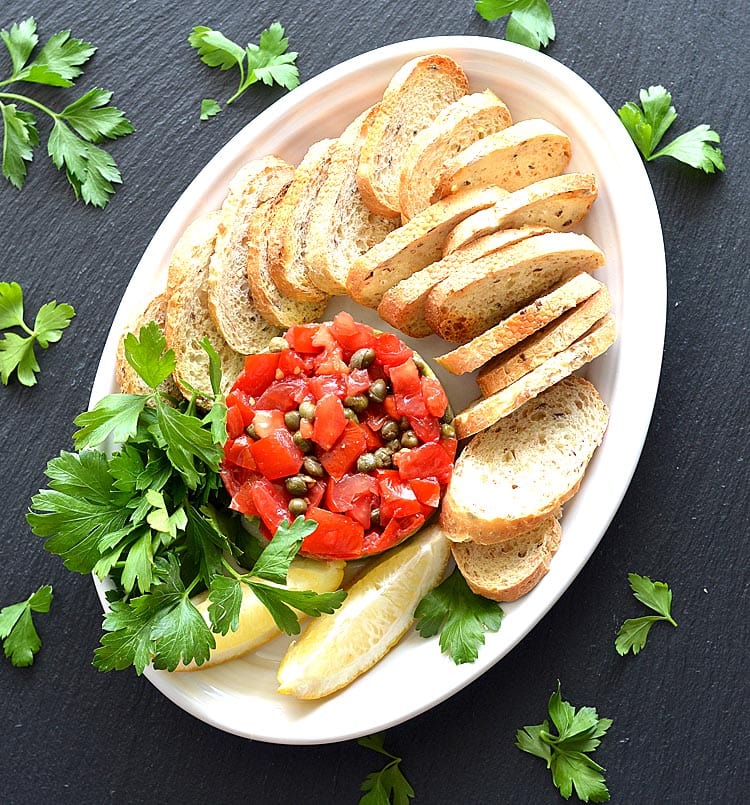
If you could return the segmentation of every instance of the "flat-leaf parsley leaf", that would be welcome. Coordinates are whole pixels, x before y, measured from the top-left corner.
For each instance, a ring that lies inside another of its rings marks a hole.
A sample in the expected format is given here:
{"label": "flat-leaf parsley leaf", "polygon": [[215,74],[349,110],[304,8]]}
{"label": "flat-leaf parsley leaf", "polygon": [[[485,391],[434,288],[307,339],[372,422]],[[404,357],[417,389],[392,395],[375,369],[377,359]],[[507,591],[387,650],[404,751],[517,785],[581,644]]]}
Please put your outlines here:
{"label": "flat-leaf parsley leaf", "polygon": [[49,611],[53,596],[53,591],[51,585],[44,585],[24,601],[4,607],[0,612],[0,638],[3,642],[5,655],[15,667],[26,667],[33,664],[34,656],[41,648],[41,641],[34,625],[31,612],[45,613]]}
{"label": "flat-leaf parsley leaf", "polygon": [[677,628],[677,624],[671,615],[672,593],[667,584],[659,581],[653,582],[650,578],[633,573],[629,573],[628,579],[635,598],[658,614],[625,620],[617,635],[615,643],[616,649],[620,655],[624,655],[631,651],[636,655],[645,645],[651,628],[657,621],[667,621]]}
{"label": "flat-leaf parsley leaf", "polygon": [[555,28],[551,12],[547,0],[475,0],[475,10],[486,20],[493,21],[510,14],[507,24],[505,36],[507,40],[537,50],[548,45],[555,37]]}
{"label": "flat-leaf parsley leaf", "polygon": [[370,773],[360,786],[360,790],[366,793],[359,799],[359,805],[409,805],[410,800],[414,798],[415,794],[413,789],[401,770],[400,765],[402,758],[394,755],[384,748],[384,732],[358,739],[359,745],[373,750],[390,759],[388,763],[379,771]]}

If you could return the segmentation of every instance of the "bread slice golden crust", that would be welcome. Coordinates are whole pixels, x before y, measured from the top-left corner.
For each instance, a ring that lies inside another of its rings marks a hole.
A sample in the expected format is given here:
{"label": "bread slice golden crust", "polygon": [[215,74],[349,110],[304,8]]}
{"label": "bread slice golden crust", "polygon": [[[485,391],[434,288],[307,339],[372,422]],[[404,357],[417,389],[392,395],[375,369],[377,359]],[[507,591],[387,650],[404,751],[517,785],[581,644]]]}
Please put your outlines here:
{"label": "bread slice golden crust", "polygon": [[406,224],[390,233],[386,238],[356,260],[352,266],[347,279],[347,290],[354,300],[368,307],[377,307],[386,291],[402,280],[440,258],[445,240],[451,230],[462,220],[478,210],[485,209],[495,204],[506,192],[493,188],[469,189],[432,205],[418,214]]}
{"label": "bread slice golden crust", "polygon": [[600,290],[571,310],[567,312],[536,333],[490,361],[477,375],[477,383],[483,396],[488,396],[508,386],[541,365],[547,360],[570,346],[607,314],[611,306],[611,299],[606,286],[601,286]]}
{"label": "bread slice golden crust", "polygon": [[259,204],[277,195],[280,185],[288,184],[293,175],[293,167],[277,157],[268,156],[250,162],[241,169],[230,182],[228,194],[223,203],[214,252],[210,261],[208,279],[208,297],[210,314],[222,336],[235,352],[249,354],[265,346],[271,337],[279,334],[277,329],[263,318],[253,303],[247,276],[247,231],[254,211]]}
{"label": "bread slice golden crust", "polygon": [[336,148],[336,140],[326,139],[315,143],[311,146],[294,172],[294,176],[283,198],[276,206],[268,235],[268,266],[272,280],[280,292],[293,301],[306,302],[319,302],[327,299],[327,294],[313,284],[307,264],[306,255],[308,235],[313,214],[317,206],[319,193],[328,175],[332,156]]}
{"label": "bread slice golden crust", "polygon": [[585,217],[598,195],[596,179],[593,175],[572,173],[543,179],[510,194],[493,208],[478,212],[458,225],[446,240],[443,254],[448,254],[471,241],[500,229],[533,225],[542,225],[561,232],[567,232]]}
{"label": "bread slice golden crust", "polygon": [[551,387],[519,409],[474,437],[466,446],[456,461],[451,479],[441,507],[440,523],[447,536],[458,541],[470,540],[482,544],[491,544],[514,538],[535,527],[555,513],[578,489],[591,457],[601,441],[608,422],[608,410],[593,385],[578,376],[570,376]]}
{"label": "bread slice golden crust", "polygon": [[[530,336],[558,318],[566,311],[604,289],[604,285],[587,273],[582,272],[554,288],[465,344],[435,359],[441,366],[455,375],[473,371],[494,357],[502,357],[502,353]],[[579,335],[605,314],[610,307],[605,308]]]}
{"label": "bread slice golden crust", "polygon": [[440,282],[472,262],[527,238],[552,231],[543,227],[525,227],[520,229],[512,229],[502,230],[479,239],[416,272],[386,291],[378,307],[378,314],[384,320],[408,335],[415,337],[425,337],[433,332],[425,318],[425,302],[431,290]]}
{"label": "bread slice golden crust", "polygon": [[377,114],[364,143],[357,172],[357,183],[366,205],[375,214],[390,217],[400,216],[399,185],[402,161],[415,136],[446,106],[467,93],[468,79],[460,66],[447,56],[434,54],[410,60],[394,75],[385,91]]}
{"label": "bread slice golden crust", "polygon": [[[441,197],[440,195],[433,199],[445,165],[453,155],[465,149],[478,140],[511,125],[512,119],[506,105],[489,89],[481,93],[470,94],[460,98],[446,107],[416,136],[406,152],[402,162],[399,183],[399,201],[402,220],[406,221]],[[498,183],[486,181],[485,185]]]}
{"label": "bread slice golden crust", "polygon": [[218,225],[221,219],[221,211],[217,210],[203,215],[191,222],[177,242],[171,255],[167,272],[166,295],[168,299],[186,276],[194,271],[196,265],[207,265],[214,250]]}
{"label": "bread slice golden crust", "polygon": [[374,214],[366,206],[357,186],[356,175],[362,144],[377,111],[376,105],[365,111],[348,126],[336,142],[325,182],[319,192],[307,232],[306,263],[312,282],[325,293],[333,295],[345,295],[347,278],[353,262],[380,241],[399,224],[399,220]]}
{"label": "bread slice golden crust", "polygon": [[445,340],[456,343],[463,343],[479,335],[553,287],[578,273],[594,271],[604,264],[604,254],[587,236],[575,233],[552,232],[526,239],[471,263],[459,274],[453,274],[436,285],[429,294],[425,303],[425,317],[429,326]]}
{"label": "bread slice golden crust", "polygon": [[455,416],[453,424],[459,439],[465,438],[485,429],[517,410],[527,402],[603,353],[613,344],[616,338],[616,329],[613,316],[607,315],[569,347],[554,355],[530,372],[501,390],[487,397],[476,400]]}
{"label": "bread slice golden crust", "polygon": [[477,141],[445,162],[438,185],[434,192],[433,201],[466,187],[496,185],[513,192],[545,178],[553,177],[563,173],[571,158],[571,144],[567,135],[546,120],[528,119],[517,123]]}
{"label": "bread slice golden crust", "polygon": [[552,515],[530,530],[510,539],[490,545],[483,545],[472,542],[453,542],[451,546],[452,554],[460,572],[473,592],[486,598],[501,602],[515,601],[534,588],[548,571],[551,559],[558,549],[562,536],[559,521]]}

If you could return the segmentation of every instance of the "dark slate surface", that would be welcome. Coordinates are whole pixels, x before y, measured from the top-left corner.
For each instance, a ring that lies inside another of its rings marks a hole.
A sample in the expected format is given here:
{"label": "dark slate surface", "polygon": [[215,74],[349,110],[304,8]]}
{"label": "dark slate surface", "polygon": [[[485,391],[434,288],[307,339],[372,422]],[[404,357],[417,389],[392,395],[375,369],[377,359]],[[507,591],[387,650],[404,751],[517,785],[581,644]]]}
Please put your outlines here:
{"label": "dark slate surface", "polygon": [[[720,131],[729,170],[711,178],[664,159],[648,167],[661,214],[668,259],[669,303],[663,373],[649,436],[632,485],[600,548],[555,608],[513,652],[473,685],[433,710],[388,732],[387,745],[399,755],[421,803],[553,803],[559,799],[541,762],[513,748],[515,728],[542,720],[548,695],[559,678],[571,702],[595,705],[615,722],[598,753],[616,803],[745,802],[750,782],[747,760],[747,495],[748,277],[747,18],[730,2],[551,2],[559,36],[547,53],[579,72],[615,107],[652,82],[670,86],[680,115],[675,133],[706,121]],[[72,303],[79,314],[61,343],[43,355],[39,386],[0,388],[4,426],[0,464],[3,503],[0,606],[20,599],[45,581],[55,585],[53,612],[39,621],[44,646],[32,669],[16,669],[0,660],[0,801],[13,803],[66,802],[357,802],[359,782],[380,760],[352,742],[304,750],[253,743],[215,730],[184,713],[132,672],[100,674],[90,664],[102,617],[90,579],[67,573],[25,526],[24,513],[49,457],[70,446],[71,419],[85,408],[103,341],[129,277],[157,225],[198,170],[240,127],[280,95],[261,86],[211,123],[199,123],[196,112],[202,96],[226,97],[235,78],[202,67],[184,41],[193,24],[217,26],[236,39],[250,39],[277,17],[286,25],[305,77],[373,47],[413,37],[442,34],[502,35],[502,24],[484,23],[467,0],[431,3],[256,3],[56,2],[4,2],[0,28],[34,13],[44,37],[66,26],[100,47],[80,85],[110,87],[139,132],[111,147],[126,181],[104,213],[74,202],[65,182],[40,151],[22,194],[0,183],[2,279],[21,282],[30,312],[52,297]],[[629,570],[671,582],[678,630],[659,625],[642,655],[621,659],[612,648],[616,627],[639,611],[625,582]],[[39,89],[36,96],[58,104],[59,93]]]}

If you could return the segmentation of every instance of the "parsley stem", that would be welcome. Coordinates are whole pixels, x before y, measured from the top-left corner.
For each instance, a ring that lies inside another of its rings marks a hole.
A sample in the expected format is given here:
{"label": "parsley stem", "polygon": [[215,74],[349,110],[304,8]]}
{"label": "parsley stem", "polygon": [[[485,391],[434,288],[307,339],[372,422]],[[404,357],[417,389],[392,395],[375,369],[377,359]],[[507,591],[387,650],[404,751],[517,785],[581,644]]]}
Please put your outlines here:
{"label": "parsley stem", "polygon": [[0,98],[5,98],[11,100],[15,100],[33,106],[56,120],[61,116],[48,107],[35,100],[32,98],[19,94],[7,92],[0,92]]}
{"label": "parsley stem", "polygon": [[223,555],[222,558],[222,564],[230,573],[233,577],[239,581],[242,581],[246,578],[247,574],[242,574],[235,570],[235,569],[227,560]]}

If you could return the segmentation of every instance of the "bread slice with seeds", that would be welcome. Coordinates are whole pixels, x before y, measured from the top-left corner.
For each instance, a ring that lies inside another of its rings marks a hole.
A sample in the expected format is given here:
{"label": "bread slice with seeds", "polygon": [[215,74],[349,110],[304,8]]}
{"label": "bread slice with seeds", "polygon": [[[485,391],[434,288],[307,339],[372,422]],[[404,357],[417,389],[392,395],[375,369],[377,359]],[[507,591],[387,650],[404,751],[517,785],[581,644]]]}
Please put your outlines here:
{"label": "bread slice with seeds", "polygon": [[518,343],[515,347],[496,357],[480,370],[477,376],[477,383],[483,396],[488,396],[508,386],[541,365],[547,360],[570,346],[609,312],[611,305],[611,298],[605,285],[599,290],[572,310],[567,312],[535,334]]}
{"label": "bread slice with seeds", "polygon": [[[562,283],[465,344],[435,359],[441,366],[455,375],[473,371],[494,357],[504,352],[555,320],[564,313],[605,288],[603,284],[584,271]],[[605,310],[585,327],[583,332],[610,309],[608,305]]]}
{"label": "bread slice with seeds", "polygon": [[448,254],[473,240],[501,229],[533,225],[542,225],[557,231],[566,232],[583,219],[596,199],[598,191],[595,176],[588,174],[573,173],[544,179],[512,193],[492,208],[478,212],[457,225],[445,242],[444,253]]}
{"label": "bread slice with seeds", "polygon": [[592,455],[602,439],[608,422],[608,409],[591,383],[576,375],[562,380],[510,415],[500,420],[473,438],[458,457],[441,508],[440,523],[447,536],[454,540],[491,544],[514,538],[541,524],[577,492]]}
{"label": "bread slice with seeds", "polygon": [[458,438],[465,438],[485,429],[517,410],[527,402],[603,353],[614,343],[616,336],[614,318],[608,314],[569,347],[549,358],[536,368],[511,384],[487,397],[476,400],[455,416],[453,424]]}
{"label": "bread slice with seeds", "polygon": [[[464,96],[442,109],[435,119],[417,134],[407,151],[402,162],[399,183],[399,201],[402,220],[406,221],[431,204],[445,165],[453,155],[463,151],[473,143],[511,125],[512,119],[507,107],[490,89]],[[498,183],[486,181],[485,185]]]}
{"label": "bread slice with seeds", "polygon": [[561,528],[558,520],[554,516],[546,519],[532,529],[513,538],[489,545],[483,545],[472,542],[453,542],[451,546],[452,554],[460,572],[473,592],[486,598],[501,602],[515,601],[533,589],[548,571],[551,559],[558,549],[561,539]]}
{"label": "bread slice with seeds", "polygon": [[603,253],[587,236],[575,233],[550,232],[526,239],[471,263],[461,273],[451,275],[436,285],[428,295],[425,305],[425,319],[433,331],[449,342],[463,343],[475,337],[560,283],[581,272],[591,272],[602,266],[605,262]]}
{"label": "bread slice with seeds", "polygon": [[495,185],[514,191],[546,178],[562,174],[571,159],[571,143],[569,137],[551,123],[540,119],[529,119],[514,124],[475,142],[466,149],[446,160],[437,186],[434,192],[433,201],[451,194],[465,187]]}
{"label": "bread slice with seeds", "polygon": [[208,264],[214,249],[216,238],[217,230],[221,217],[221,211],[217,210],[200,216],[190,223],[178,240],[172,252],[167,272],[166,293],[168,299],[187,275],[193,273],[196,265]]}
{"label": "bread slice with seeds", "polygon": [[407,151],[417,134],[436,117],[441,110],[468,92],[468,79],[460,66],[446,55],[434,54],[416,58],[406,63],[393,77],[385,91],[378,111],[365,139],[357,172],[357,182],[364,201],[371,212],[388,217],[398,217],[400,213],[399,186],[402,163]]}

